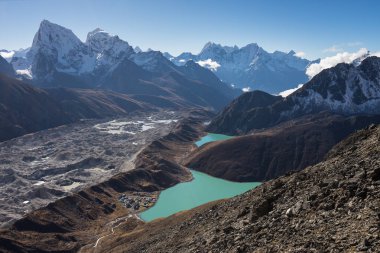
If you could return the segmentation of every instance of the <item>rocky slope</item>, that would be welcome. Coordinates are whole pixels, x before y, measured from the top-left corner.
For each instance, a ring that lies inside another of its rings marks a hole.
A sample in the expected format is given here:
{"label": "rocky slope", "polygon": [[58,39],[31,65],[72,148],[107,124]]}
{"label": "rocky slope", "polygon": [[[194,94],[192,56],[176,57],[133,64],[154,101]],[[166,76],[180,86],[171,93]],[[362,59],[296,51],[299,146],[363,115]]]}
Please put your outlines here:
{"label": "rocky slope", "polygon": [[[6,140],[29,133],[70,123],[75,122],[81,119],[113,117],[125,115],[138,111],[152,111],[154,107],[158,107],[156,103],[149,104],[143,101],[139,101],[124,94],[101,90],[58,88],[44,90],[30,85],[0,73],[0,141]],[[172,109],[179,108],[172,105]]]}
{"label": "rocky slope", "polygon": [[346,117],[339,115],[332,115],[328,113],[322,113],[315,115],[302,117],[296,120],[286,122],[275,127],[260,131],[251,135],[246,135],[223,141],[211,143],[205,145],[192,154],[188,159],[187,166],[193,169],[207,173],[214,176],[234,181],[266,181],[284,175],[290,171],[297,171],[320,162],[332,147],[350,134],[356,131],[364,128],[374,123],[380,125],[380,116],[356,116]]}
{"label": "rocky slope", "polygon": [[176,64],[180,66],[191,60],[211,70],[222,80],[228,83],[233,84],[237,87],[244,88],[250,87],[253,90],[262,90],[269,93],[278,93],[284,90],[296,87],[298,84],[307,82],[308,78],[306,74],[306,69],[312,62],[308,60],[298,57],[294,51],[287,53],[276,51],[273,53],[269,53],[255,43],[249,44],[240,48],[236,46],[232,47],[224,46],[210,42],[204,46],[201,52],[197,55],[189,53],[183,53],[176,57],[166,54],[166,57]]}
{"label": "rocky slope", "polygon": [[[230,134],[233,135],[245,133],[259,129],[270,127],[285,121],[294,119],[303,115],[314,114],[323,111],[327,111],[344,115],[367,114],[380,114],[380,58],[376,57],[368,57],[358,66],[343,63],[329,69],[324,70],[317,75],[300,89],[285,98],[279,99],[274,98],[267,99],[268,105],[258,104],[249,100],[250,96],[246,95],[240,97],[224,110],[213,120],[207,130],[211,132]],[[245,104],[245,109],[242,113],[238,104]]]}
{"label": "rocky slope", "polygon": [[179,182],[188,180],[192,177],[190,172],[180,164],[182,160],[193,147],[193,143],[200,135],[203,127],[202,122],[210,116],[202,112],[189,112],[181,122],[167,135],[154,141],[139,153],[135,161],[135,169],[121,173],[99,184],[91,186],[30,213],[23,218],[17,221],[8,229],[0,230],[0,252],[76,252],[87,244],[89,249],[93,250],[98,238],[108,234],[113,224],[122,222],[126,223],[122,227],[124,231],[133,229],[143,223],[134,217],[134,213],[118,202],[119,194],[155,194],[160,190],[170,187]]}
{"label": "rocky slope", "polygon": [[61,107],[57,102],[48,95],[48,93],[40,89],[35,88],[5,75],[0,74],[0,141],[8,139],[28,133],[73,122],[73,120]]}
{"label": "rocky slope", "polygon": [[380,251],[379,236],[380,184],[380,127],[373,126],[354,134],[336,146],[322,162],[306,169],[265,183],[253,190],[232,199],[210,203],[192,210],[148,223],[131,233],[120,233],[120,236],[114,236],[103,243],[103,252],[251,252],[354,252],[359,251],[376,252]]}

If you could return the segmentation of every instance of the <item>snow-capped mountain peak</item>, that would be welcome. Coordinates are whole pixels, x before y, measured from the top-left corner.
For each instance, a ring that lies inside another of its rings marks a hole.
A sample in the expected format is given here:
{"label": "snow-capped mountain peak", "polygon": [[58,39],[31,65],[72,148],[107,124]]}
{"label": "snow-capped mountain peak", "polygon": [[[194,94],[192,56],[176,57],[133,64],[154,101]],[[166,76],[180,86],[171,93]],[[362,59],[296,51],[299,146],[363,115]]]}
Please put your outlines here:
{"label": "snow-capped mountain peak", "polygon": [[14,68],[20,73],[26,73],[36,79],[44,79],[48,80],[55,71],[78,75],[89,73],[99,69],[104,72],[123,58],[135,53],[132,47],[125,41],[121,40],[118,36],[112,35],[102,29],[98,28],[88,33],[86,42],[82,42],[71,30],[43,19],[34,38],[32,46],[24,59],[14,57],[11,62]]}
{"label": "snow-capped mountain peak", "polygon": [[114,54],[118,55],[122,52],[126,52],[132,50],[132,49],[127,42],[122,40],[116,35],[111,35],[107,32],[99,28],[96,29],[88,33],[87,38],[85,44],[88,45],[91,50],[98,53],[101,53],[109,51],[114,51],[109,53]]}
{"label": "snow-capped mountain peak", "polygon": [[55,49],[59,57],[61,57],[70,52],[74,48],[80,47],[83,44],[80,40],[71,30],[56,24],[52,23],[47,20],[43,20],[40,25],[39,29],[34,37],[32,45],[32,49],[35,50],[40,48],[51,49]]}
{"label": "snow-capped mountain peak", "polygon": [[205,51],[212,49],[210,48],[219,47],[223,47],[219,44],[216,44],[216,43],[209,41],[211,42],[208,42],[206,43],[201,51],[201,53]]}
{"label": "snow-capped mountain peak", "polygon": [[135,53],[139,53],[143,51],[142,50],[140,47],[136,46],[134,49]]}
{"label": "snow-capped mountain peak", "polygon": [[222,45],[211,42],[208,42],[203,48],[199,55],[201,59],[199,60],[205,60],[210,58],[211,59],[221,57],[227,54],[226,50],[224,49]]}
{"label": "snow-capped mountain peak", "polygon": [[291,88],[300,83],[305,83],[308,79],[305,71],[310,62],[309,60],[298,57],[293,50],[287,53],[278,51],[271,53],[266,51],[256,43],[251,43],[239,48],[238,46],[225,46],[212,42],[208,42],[197,56],[189,53],[185,53],[173,58],[168,58],[175,64],[180,66],[184,65],[187,61],[192,60],[211,70],[222,80],[226,82],[231,83],[241,88],[248,87],[253,90],[257,89],[272,93],[276,93]]}

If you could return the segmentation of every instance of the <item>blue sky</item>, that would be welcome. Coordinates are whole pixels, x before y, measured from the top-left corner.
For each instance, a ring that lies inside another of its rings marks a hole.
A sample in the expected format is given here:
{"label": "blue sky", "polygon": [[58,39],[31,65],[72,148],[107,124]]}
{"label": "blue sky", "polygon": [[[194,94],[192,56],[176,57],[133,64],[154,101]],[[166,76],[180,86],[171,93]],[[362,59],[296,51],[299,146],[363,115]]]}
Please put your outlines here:
{"label": "blue sky", "polygon": [[143,49],[151,48],[156,50],[167,51],[175,55],[184,51],[199,52],[207,41],[211,41],[225,45],[235,45],[242,46],[254,41],[268,51],[274,50],[304,52],[306,58],[312,59],[332,55],[342,50],[352,52],[364,47],[372,51],[380,51],[380,35],[379,31],[380,19],[380,0],[363,0],[359,1],[349,0],[256,0],[155,0],[0,0],[0,48],[13,49],[29,47],[41,21],[45,19],[71,29],[81,40],[85,40],[86,35],[89,31],[99,27],[119,36],[134,46],[139,46]]}

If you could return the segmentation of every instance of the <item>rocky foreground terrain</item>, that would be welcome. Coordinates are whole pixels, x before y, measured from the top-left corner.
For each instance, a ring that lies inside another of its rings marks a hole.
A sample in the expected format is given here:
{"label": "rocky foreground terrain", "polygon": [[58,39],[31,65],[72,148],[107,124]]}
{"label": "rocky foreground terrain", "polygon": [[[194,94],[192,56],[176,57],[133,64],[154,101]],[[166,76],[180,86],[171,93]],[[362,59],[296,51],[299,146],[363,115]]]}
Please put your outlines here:
{"label": "rocky foreground terrain", "polygon": [[336,146],[322,162],[306,169],[265,183],[251,191],[232,199],[210,203],[192,210],[148,223],[131,232],[120,232],[102,242],[102,252],[230,252],[355,252],[359,251],[380,252],[379,228],[380,230],[380,127],[371,126],[354,134]]}
{"label": "rocky foreground terrain", "polygon": [[134,160],[139,151],[154,140],[168,134],[173,128],[181,117],[180,112],[162,111],[154,114],[136,114],[121,118],[104,120],[88,120],[30,134],[0,143],[0,223],[4,228],[8,222],[21,218],[24,214],[43,206],[70,193],[105,180],[116,174],[130,170],[134,168]]}

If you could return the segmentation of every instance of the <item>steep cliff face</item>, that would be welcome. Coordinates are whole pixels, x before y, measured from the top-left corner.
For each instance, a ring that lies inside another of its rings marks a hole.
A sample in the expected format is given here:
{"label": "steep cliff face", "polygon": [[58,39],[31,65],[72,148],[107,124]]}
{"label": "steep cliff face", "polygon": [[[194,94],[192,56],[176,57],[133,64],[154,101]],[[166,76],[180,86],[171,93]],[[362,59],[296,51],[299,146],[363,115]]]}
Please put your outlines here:
{"label": "steep cliff face", "polygon": [[103,252],[111,251],[116,252],[273,252],[314,252],[321,251],[344,252],[369,251],[376,252],[380,250],[379,235],[379,216],[380,144],[380,127],[373,126],[354,134],[336,146],[322,162],[306,169],[265,183],[251,191],[232,199],[210,203],[186,212],[145,224],[133,233],[125,234],[111,238],[103,246]]}

